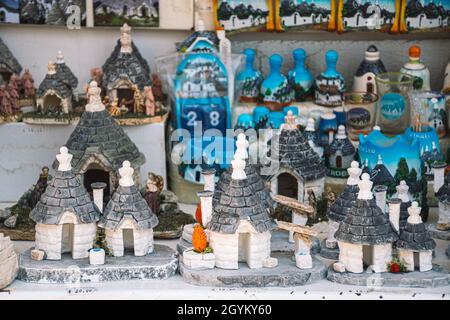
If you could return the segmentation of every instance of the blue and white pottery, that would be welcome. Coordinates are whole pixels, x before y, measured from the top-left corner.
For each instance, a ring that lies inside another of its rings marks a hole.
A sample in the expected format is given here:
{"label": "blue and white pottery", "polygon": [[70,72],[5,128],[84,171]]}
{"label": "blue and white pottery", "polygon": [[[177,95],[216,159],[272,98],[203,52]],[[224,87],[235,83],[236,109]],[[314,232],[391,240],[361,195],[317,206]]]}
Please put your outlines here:
{"label": "blue and white pottery", "polygon": [[253,109],[253,120],[255,127],[256,130],[261,129],[267,128],[270,111],[267,107],[261,106],[259,106]]}
{"label": "blue and white pottery", "polygon": [[288,81],[287,77],[281,73],[281,67],[283,62],[283,58],[278,54],[274,54],[269,58],[270,69],[270,73],[267,78],[263,82],[260,91],[260,96],[262,103],[272,111],[279,111],[284,107],[290,105],[293,99],[292,91]]}
{"label": "blue and white pottery", "polygon": [[269,114],[269,118],[268,122],[269,126],[273,129],[280,129],[281,125],[284,123],[285,119],[285,115],[281,112],[272,112]]}
{"label": "blue and white pottery", "polygon": [[405,73],[410,75],[414,77],[414,81],[413,86],[415,90],[431,90],[430,83],[430,73],[428,68],[420,61],[421,55],[421,50],[419,46],[411,46],[409,50],[409,60],[400,70],[401,73]]}
{"label": "blue and white pottery", "polygon": [[237,129],[241,129],[246,130],[252,128],[254,128],[254,124],[252,115],[248,114],[243,114],[239,115],[235,128],[235,130]]}
{"label": "blue and white pottery", "polygon": [[346,126],[347,120],[347,113],[344,109],[343,107],[337,107],[333,109],[333,113],[337,116],[336,117],[338,127],[341,125]]}
{"label": "blue and white pottery", "polygon": [[245,69],[237,75],[237,86],[240,91],[240,102],[257,102],[259,96],[259,92],[261,84],[263,80],[262,75],[260,71],[254,68],[254,63],[256,54],[254,49],[247,48],[243,51],[246,57]]}
{"label": "blue and white pottery", "polygon": [[329,145],[330,141],[334,135],[337,131],[338,128],[336,115],[335,114],[331,112],[327,112],[321,116],[319,126],[319,130],[322,146],[326,146]]}
{"label": "blue and white pottery", "polygon": [[316,77],[315,86],[315,103],[319,105],[331,107],[341,106],[343,99],[343,95],[345,91],[345,82],[344,78],[336,69],[338,58],[338,53],[334,50],[328,50],[325,57],[327,66],[327,70]]}
{"label": "blue and white pottery", "polygon": [[304,49],[299,48],[293,51],[293,58],[295,63],[295,67],[289,72],[288,79],[292,88],[294,92],[295,100],[299,102],[305,101],[309,96],[312,96],[314,84],[314,79],[312,75],[306,67],[305,64],[306,57],[306,53]]}

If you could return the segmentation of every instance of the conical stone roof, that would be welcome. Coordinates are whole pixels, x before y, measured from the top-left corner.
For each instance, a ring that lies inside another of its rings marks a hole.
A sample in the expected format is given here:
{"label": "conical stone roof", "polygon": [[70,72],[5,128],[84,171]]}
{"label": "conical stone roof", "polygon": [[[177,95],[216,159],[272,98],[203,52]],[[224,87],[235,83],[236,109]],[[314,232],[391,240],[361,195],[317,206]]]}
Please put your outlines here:
{"label": "conical stone roof", "polygon": [[11,73],[15,73],[19,75],[22,71],[22,67],[18,61],[14,56],[2,39],[0,37],[0,69],[2,69],[6,70]]}
{"label": "conical stone roof", "polygon": [[119,186],[112,196],[103,213],[98,227],[109,229],[116,229],[119,225],[123,218],[129,217],[134,220],[140,229],[150,229],[156,227],[159,222],[157,217],[150,208],[135,185],[129,187],[125,187],[120,185]]}
{"label": "conical stone roof", "polygon": [[69,211],[74,213],[78,218],[80,223],[90,223],[97,222],[101,217],[79,177],[71,171],[57,171],[37,204],[30,214],[30,218],[35,222],[44,224],[55,225],[59,224],[61,218],[65,212]]}
{"label": "conical stone roof", "polygon": [[[125,160],[130,161],[133,168],[136,168],[145,163],[145,158],[128,136],[124,131],[109,114],[107,110],[93,112],[85,111],[82,115],[78,124],[67,141],[66,145],[73,157],[72,163],[75,172],[78,172],[87,159],[91,156],[100,156],[107,160],[110,166],[109,170],[117,171]],[[57,160],[53,166],[57,167]]]}
{"label": "conical stone roof", "polygon": [[344,220],[348,213],[351,211],[353,204],[356,200],[358,195],[359,189],[358,185],[346,185],[346,186],[341,194],[331,206],[327,212],[327,217],[331,220],[336,222],[340,222]]}

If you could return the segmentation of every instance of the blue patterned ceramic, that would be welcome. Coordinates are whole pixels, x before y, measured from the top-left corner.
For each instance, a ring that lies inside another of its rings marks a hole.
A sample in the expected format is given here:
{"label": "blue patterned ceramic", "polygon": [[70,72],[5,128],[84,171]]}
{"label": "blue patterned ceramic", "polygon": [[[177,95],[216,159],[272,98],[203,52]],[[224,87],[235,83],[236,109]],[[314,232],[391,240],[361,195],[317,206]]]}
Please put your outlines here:
{"label": "blue patterned ceramic", "polygon": [[341,106],[343,99],[343,95],[345,91],[345,82],[344,78],[336,69],[338,58],[338,53],[334,50],[328,50],[325,57],[327,66],[327,70],[316,77],[315,86],[315,103],[319,105],[331,107]]}
{"label": "blue patterned ceramic", "polygon": [[336,117],[338,128],[341,124],[342,125],[346,126],[347,120],[347,113],[344,109],[343,107],[337,107],[333,109],[333,113],[337,116]]}
{"label": "blue patterned ceramic", "polygon": [[237,129],[241,129],[246,130],[252,128],[254,128],[254,124],[252,115],[243,113],[245,114],[243,114],[239,115],[237,122],[235,126],[235,130]]}
{"label": "blue patterned ceramic", "polygon": [[253,120],[255,127],[256,130],[261,129],[267,128],[270,111],[267,107],[261,106],[259,106],[253,109]]}
{"label": "blue patterned ceramic", "polygon": [[324,146],[328,145],[330,141],[330,135],[336,133],[338,128],[336,115],[334,113],[328,112],[320,116],[319,131],[321,141],[321,145]]}
{"label": "blue patterned ceramic", "polygon": [[254,68],[254,63],[256,54],[253,49],[247,48],[244,52],[246,59],[245,69],[237,75],[237,86],[240,91],[240,102],[257,102],[259,94],[259,90],[263,79],[262,75],[260,71]]}
{"label": "blue patterned ceramic", "polygon": [[291,87],[294,92],[295,100],[299,102],[304,101],[313,94],[314,80],[313,76],[305,66],[306,54],[305,50],[300,48],[293,51],[293,57],[295,64],[295,68],[290,71],[288,77]]}
{"label": "blue patterned ceramic", "polygon": [[287,77],[281,73],[281,67],[283,62],[283,58],[278,54],[275,54],[270,57],[269,61],[270,67],[270,73],[266,79],[262,83],[260,91],[260,97],[263,104],[271,110],[276,111],[280,110],[284,107],[290,105],[293,99],[292,91],[288,81]]}
{"label": "blue patterned ceramic", "polygon": [[280,129],[281,125],[284,123],[285,119],[285,115],[281,112],[272,112],[269,114],[269,118],[268,122],[269,126],[273,129]]}

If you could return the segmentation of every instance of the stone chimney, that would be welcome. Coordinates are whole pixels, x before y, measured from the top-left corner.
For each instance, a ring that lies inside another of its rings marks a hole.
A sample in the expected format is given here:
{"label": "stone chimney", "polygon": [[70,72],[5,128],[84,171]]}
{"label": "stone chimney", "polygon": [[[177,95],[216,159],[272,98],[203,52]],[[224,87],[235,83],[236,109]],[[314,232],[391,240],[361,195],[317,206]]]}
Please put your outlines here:
{"label": "stone chimney", "polygon": [[358,184],[360,190],[358,194],[358,199],[363,200],[369,200],[373,199],[373,194],[371,190],[372,189],[373,183],[370,179],[370,178],[369,174],[365,173],[364,173],[361,178],[362,179]]}
{"label": "stone chimney", "polygon": [[199,192],[197,194],[200,199],[201,203],[202,221],[202,225],[205,226],[211,221],[213,208],[212,209],[213,192],[208,190],[209,191],[205,191]]}
{"label": "stone chimney", "polygon": [[204,180],[204,191],[209,191],[214,192],[215,190],[215,176],[216,170],[213,168],[209,168],[211,169],[204,169],[202,172],[202,173]]}
{"label": "stone chimney", "polygon": [[386,211],[387,190],[388,189],[387,186],[383,185],[378,185],[374,187],[374,194],[376,199],[376,203],[379,208],[385,213]]}
{"label": "stone chimney", "polygon": [[444,184],[445,169],[447,166],[448,165],[444,162],[438,162],[433,164],[434,178],[434,191],[436,194],[439,190]]}
{"label": "stone chimney", "polygon": [[104,190],[107,186],[106,183],[101,182],[91,183],[91,187],[93,191],[93,199],[94,203],[102,214],[103,211],[103,204],[104,194]]}
{"label": "stone chimney", "polygon": [[398,198],[394,198],[389,201],[389,219],[391,223],[391,224],[397,233],[399,233],[400,212],[400,208],[402,201],[402,200]]}

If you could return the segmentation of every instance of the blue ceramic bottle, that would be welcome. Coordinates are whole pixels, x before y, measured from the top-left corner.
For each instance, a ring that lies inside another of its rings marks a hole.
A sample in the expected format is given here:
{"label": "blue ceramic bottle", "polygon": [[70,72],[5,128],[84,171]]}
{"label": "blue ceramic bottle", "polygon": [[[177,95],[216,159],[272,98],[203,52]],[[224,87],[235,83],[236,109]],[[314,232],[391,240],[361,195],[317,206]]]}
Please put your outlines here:
{"label": "blue ceramic bottle", "polygon": [[264,106],[268,107],[271,111],[279,111],[284,107],[290,105],[293,99],[292,91],[288,81],[287,77],[281,73],[281,67],[283,62],[283,58],[278,54],[274,54],[269,58],[270,69],[270,73],[266,79],[262,83],[260,91],[260,97]]}
{"label": "blue ceramic bottle", "polygon": [[293,58],[295,62],[295,68],[289,72],[288,79],[295,96],[295,100],[299,102],[305,101],[307,97],[311,96],[313,91],[314,79],[312,75],[309,71],[305,66],[306,54],[305,50],[300,48],[293,51]]}
{"label": "blue ceramic bottle", "polygon": [[317,76],[315,84],[316,88],[315,95],[315,103],[322,106],[333,107],[342,106],[343,95],[345,91],[345,81],[343,77],[336,69],[338,58],[338,53],[334,50],[328,50],[325,57],[327,66],[326,71]]}
{"label": "blue ceramic bottle", "polygon": [[253,49],[248,48],[243,51],[246,57],[246,62],[245,69],[237,75],[237,84],[240,91],[240,95],[239,102],[257,102],[259,94],[259,90],[263,79],[262,75],[260,71],[254,68],[254,63],[256,54]]}

